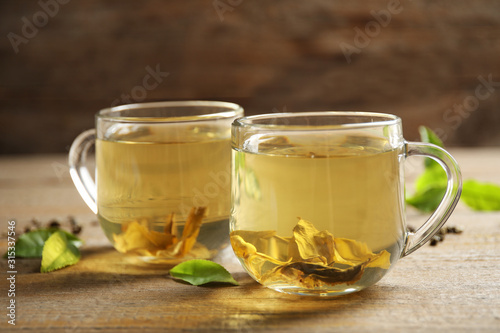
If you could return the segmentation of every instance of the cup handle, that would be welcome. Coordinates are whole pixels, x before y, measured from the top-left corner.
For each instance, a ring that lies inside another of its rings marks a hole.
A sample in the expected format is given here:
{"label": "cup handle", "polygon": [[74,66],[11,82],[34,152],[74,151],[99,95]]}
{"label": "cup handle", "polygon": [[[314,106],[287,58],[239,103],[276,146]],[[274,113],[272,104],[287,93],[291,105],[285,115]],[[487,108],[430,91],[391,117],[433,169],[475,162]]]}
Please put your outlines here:
{"label": "cup handle", "polygon": [[443,198],[438,207],[421,227],[413,233],[407,232],[407,238],[406,245],[402,253],[402,257],[409,255],[427,242],[432,236],[436,234],[445,223],[451,214],[458,202],[462,191],[462,184],[461,173],[458,165],[454,158],[446,151],[438,146],[431,144],[416,142],[405,142],[405,157],[416,156],[423,156],[431,158],[437,162],[445,170],[448,179],[447,184],[447,188]]}
{"label": "cup handle", "polygon": [[74,141],[69,152],[69,164],[71,177],[79,193],[85,202],[94,213],[97,214],[97,207],[96,200],[97,194],[96,185],[91,176],[85,162],[90,148],[95,144],[96,133],[95,129],[90,129],[80,134]]}

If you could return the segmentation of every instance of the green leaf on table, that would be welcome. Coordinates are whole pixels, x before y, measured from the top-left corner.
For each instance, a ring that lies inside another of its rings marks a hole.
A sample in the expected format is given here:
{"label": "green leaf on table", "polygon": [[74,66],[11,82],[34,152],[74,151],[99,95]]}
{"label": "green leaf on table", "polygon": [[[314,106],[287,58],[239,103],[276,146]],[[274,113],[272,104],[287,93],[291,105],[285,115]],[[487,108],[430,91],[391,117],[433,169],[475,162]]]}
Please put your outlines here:
{"label": "green leaf on table", "polygon": [[436,168],[432,167],[426,169],[417,179],[415,182],[415,193],[410,197],[406,197],[406,203],[424,212],[430,212],[436,209],[443,197],[447,187],[447,179],[446,172],[440,167]]}
{"label": "green leaf on table", "polygon": [[238,285],[238,284],[227,270],[222,266],[214,262],[208,260],[194,259],[178,264],[170,270],[170,275],[176,278],[184,281],[196,286],[212,282],[229,283],[229,284]]}
{"label": "green leaf on table", "polygon": [[443,148],[444,146],[442,141],[438,136],[438,135],[434,133],[431,129],[425,126],[420,126],[419,128],[419,132],[422,142],[429,143],[436,145]]}
{"label": "green leaf on table", "polygon": [[447,185],[447,181],[448,181],[446,173],[440,166],[436,168],[431,168],[425,169],[425,171],[416,179],[415,184],[415,188],[416,192],[423,192],[432,187],[441,187],[446,189]]}
{"label": "green leaf on table", "polygon": [[41,273],[49,272],[60,269],[67,266],[72,265],[78,262],[80,258],[80,253],[78,249],[71,240],[68,239],[67,233],[60,230],[58,230],[51,235],[45,242],[43,249],[41,267]]}
{"label": "green leaf on table", "polygon": [[42,255],[43,248],[45,241],[49,238],[52,233],[47,229],[40,229],[38,230],[29,232],[21,235],[16,242],[15,247],[15,251],[16,257],[33,258],[40,258]]}
{"label": "green leaf on table", "polygon": [[[442,140],[429,128],[425,126],[421,126],[419,127],[419,131],[420,137],[422,142],[427,143],[433,144],[438,146],[444,148],[444,146]],[[435,161],[429,158],[426,158],[424,164],[425,162],[425,165],[426,169],[439,167],[440,168],[439,164]]]}
{"label": "green leaf on table", "polygon": [[435,210],[438,206],[442,199],[446,191],[446,187],[436,186],[437,187],[431,186],[425,190],[420,192],[415,193],[412,197],[406,198],[406,203],[412,206],[423,212],[431,212]]}
{"label": "green leaf on table", "polygon": [[[425,158],[425,171],[419,176],[415,182],[415,193],[410,197],[406,197],[406,203],[414,207],[423,212],[432,212],[438,207],[446,191],[447,185],[447,177],[446,173],[440,165],[435,161],[429,158]],[[436,145],[443,148],[443,143],[439,137],[429,128],[424,126],[420,126],[419,131],[422,142]]]}
{"label": "green leaf on table", "polygon": [[[428,158],[425,161],[425,170],[417,179],[415,183],[415,193],[410,197],[406,197],[406,203],[424,212],[429,212],[435,210],[439,204],[446,191],[447,181],[447,177],[445,172],[436,161]],[[461,199],[465,204],[474,210],[479,211],[500,211],[500,186],[489,183],[483,183],[473,180],[469,180],[463,183]],[[443,147],[443,143],[437,135],[430,129],[424,126],[420,126],[419,131],[422,142],[429,143]]]}
{"label": "green leaf on table", "polygon": [[40,229],[29,232],[21,235],[17,240],[15,246],[15,253],[16,257],[21,258],[41,258],[42,256],[44,245],[47,240],[51,235],[57,231],[63,232],[70,243],[77,247],[81,246],[82,242],[79,238],[67,232],[61,230],[57,228],[49,228],[47,229]]}
{"label": "green leaf on table", "polygon": [[473,180],[468,180],[463,183],[463,189],[461,197],[464,203],[474,210],[481,211],[496,211],[500,210],[500,186],[494,184],[488,183],[484,183]]}

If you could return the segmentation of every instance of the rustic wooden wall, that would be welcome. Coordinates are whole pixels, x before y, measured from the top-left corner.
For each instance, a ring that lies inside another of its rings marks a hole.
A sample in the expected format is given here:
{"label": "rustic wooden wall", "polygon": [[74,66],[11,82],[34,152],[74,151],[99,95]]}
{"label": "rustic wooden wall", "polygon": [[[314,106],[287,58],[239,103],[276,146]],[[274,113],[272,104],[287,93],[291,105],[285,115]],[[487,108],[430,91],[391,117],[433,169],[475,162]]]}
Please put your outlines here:
{"label": "rustic wooden wall", "polygon": [[[0,153],[66,152],[76,134],[93,125],[93,116],[96,111],[112,104],[156,100],[195,99],[227,100],[241,103],[249,114],[309,110],[368,110],[395,113],[403,118],[406,139],[418,139],[417,126],[424,124],[438,131],[448,146],[500,145],[500,2],[491,0],[464,1],[452,0],[421,1],[413,0],[336,1],[330,0],[289,0],[277,1],[255,0],[144,0],[64,0],[16,1],[0,0]],[[157,86],[153,81],[143,82],[149,71],[157,71]]]}

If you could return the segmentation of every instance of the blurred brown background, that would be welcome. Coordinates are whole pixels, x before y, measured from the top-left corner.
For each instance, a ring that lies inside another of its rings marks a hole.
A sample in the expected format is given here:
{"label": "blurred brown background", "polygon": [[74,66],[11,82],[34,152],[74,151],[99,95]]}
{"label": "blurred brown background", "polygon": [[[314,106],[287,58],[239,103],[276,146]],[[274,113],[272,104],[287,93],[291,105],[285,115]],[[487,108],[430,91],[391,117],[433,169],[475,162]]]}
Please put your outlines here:
{"label": "blurred brown background", "polygon": [[67,152],[72,141],[80,132],[93,126],[95,112],[111,105],[158,100],[201,99],[233,101],[242,105],[248,114],[288,111],[329,110],[366,110],[393,113],[403,117],[405,136],[409,141],[418,139],[418,125],[427,125],[439,133],[447,146],[500,146],[500,1],[489,0],[467,1],[446,0],[430,1],[378,0],[374,1],[290,0],[276,1],[254,0],[188,0],[182,1],[150,0],[44,0],[38,1],[0,0],[0,154]]}

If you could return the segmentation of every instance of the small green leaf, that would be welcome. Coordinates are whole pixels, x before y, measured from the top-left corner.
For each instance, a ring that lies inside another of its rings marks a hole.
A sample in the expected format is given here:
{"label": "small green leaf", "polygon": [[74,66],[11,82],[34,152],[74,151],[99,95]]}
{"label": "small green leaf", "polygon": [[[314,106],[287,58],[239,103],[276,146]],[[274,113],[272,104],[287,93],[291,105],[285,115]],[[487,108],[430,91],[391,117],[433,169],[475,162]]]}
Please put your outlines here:
{"label": "small green leaf", "polygon": [[[447,183],[447,177],[446,173],[438,163],[430,158],[425,158],[425,171],[417,179],[415,183],[415,189],[416,191],[412,197],[406,198],[406,202],[421,211],[426,212],[430,212],[436,209],[441,201],[446,191]],[[424,126],[420,126],[419,131],[422,142],[428,143],[443,147],[443,143],[437,135],[429,128]]]}
{"label": "small green leaf", "polygon": [[[433,144],[443,148],[444,146],[442,140],[429,128],[425,126],[420,126],[419,129],[420,137],[422,142],[427,143]],[[429,158],[426,158],[424,164],[425,162],[425,165],[426,169],[431,168],[436,168],[436,167],[440,168],[439,164],[435,161]]]}
{"label": "small green leaf", "polygon": [[15,251],[16,257],[33,258],[39,258],[42,256],[43,248],[45,241],[49,238],[52,233],[47,229],[40,229],[38,230],[29,232],[21,235],[16,242],[15,247]]}
{"label": "small green leaf", "polygon": [[443,148],[444,146],[442,140],[429,128],[425,126],[419,126],[419,131],[422,142],[429,143],[436,145]]}
{"label": "small green leaf", "polygon": [[194,259],[195,260],[190,260],[177,265],[170,270],[170,275],[176,278],[197,286],[208,283],[213,282],[230,283],[228,284],[238,285],[238,284],[227,270],[222,266],[214,262],[208,260]]}
{"label": "small green leaf", "polygon": [[[406,203],[424,212],[429,212],[435,210],[439,204],[446,191],[447,181],[447,177],[445,171],[441,168],[437,162],[427,158],[425,161],[425,172],[415,181],[415,193],[412,197],[406,198]],[[471,208],[477,211],[500,211],[500,186],[489,183],[483,183],[472,180],[470,180],[463,183],[461,200]],[[435,133],[425,126],[420,126],[419,130],[421,141],[443,147],[443,143]]]}
{"label": "small green leaf", "polygon": [[67,238],[73,245],[77,247],[81,246],[82,242],[79,238],[67,232],[61,230],[57,228],[51,228],[47,229],[40,229],[26,233],[21,235],[16,242],[15,247],[15,251],[16,257],[21,258],[42,258],[43,248],[46,241],[51,235],[57,231],[59,231],[65,234]]}
{"label": "small green leaf", "polygon": [[436,168],[428,168],[419,176],[415,182],[415,193],[410,197],[406,198],[407,203],[424,212],[430,212],[436,209],[443,197],[447,187],[447,179],[446,172],[440,167]]}
{"label": "small green leaf", "polygon": [[41,273],[50,272],[77,263],[80,258],[80,253],[77,247],[72,242],[68,240],[67,233],[60,230],[58,230],[51,235],[45,242],[43,249],[41,267]]}
{"label": "small green leaf", "polygon": [[496,211],[500,210],[500,186],[494,184],[488,183],[483,183],[473,180],[468,180],[463,183],[462,199],[464,203],[474,210],[481,211]]}
{"label": "small green leaf", "polygon": [[426,191],[428,188],[435,187],[441,187],[446,189],[448,180],[446,173],[441,167],[436,168],[431,168],[425,169],[425,171],[419,176],[415,182],[415,189],[417,193]]}
{"label": "small green leaf", "polygon": [[443,197],[446,191],[446,186],[442,187],[443,186],[429,186],[425,191],[415,193],[415,195],[409,198],[406,198],[406,202],[421,211],[425,212],[429,212],[433,211],[437,208]]}

